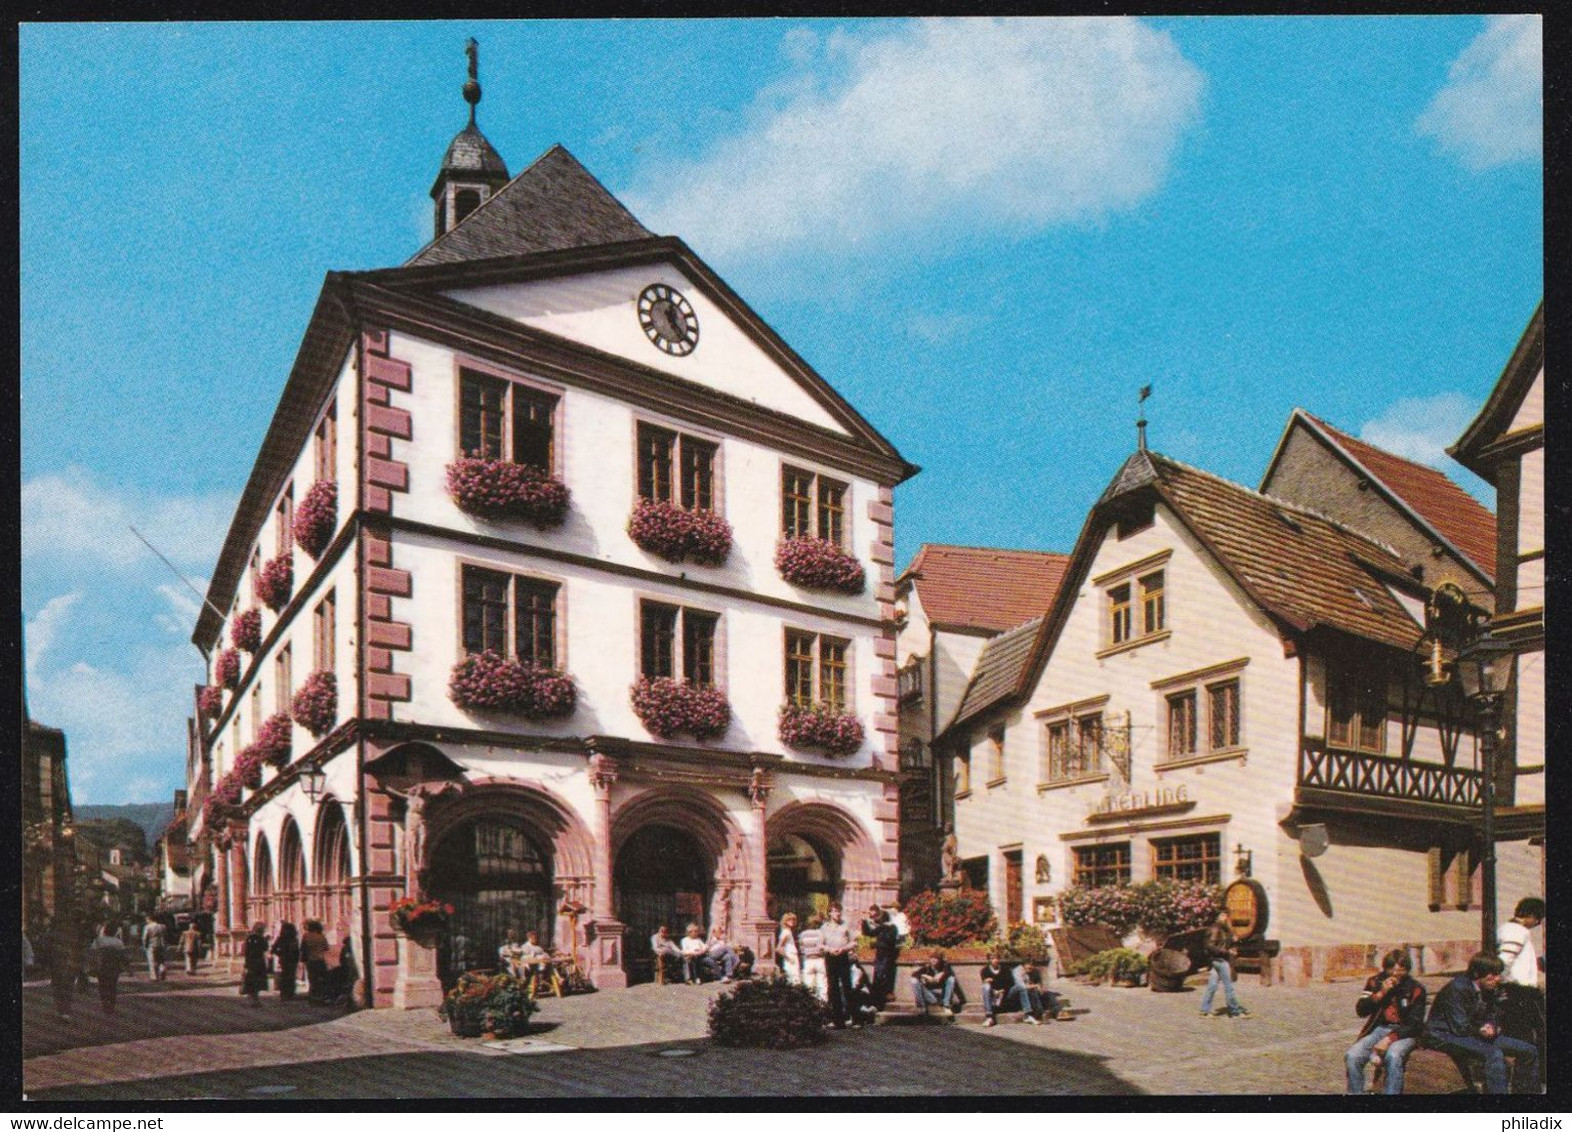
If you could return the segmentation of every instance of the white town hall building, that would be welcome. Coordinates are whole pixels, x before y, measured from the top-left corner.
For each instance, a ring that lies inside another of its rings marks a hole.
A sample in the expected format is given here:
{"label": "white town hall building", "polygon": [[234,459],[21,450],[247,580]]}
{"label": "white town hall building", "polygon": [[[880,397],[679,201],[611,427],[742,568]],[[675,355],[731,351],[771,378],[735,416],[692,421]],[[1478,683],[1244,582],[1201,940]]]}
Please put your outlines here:
{"label": "white town hall building", "polygon": [[[433,188],[436,238],[400,268],[328,275],[222,550],[194,639],[211,660],[189,781],[194,884],[216,908],[221,949],[234,948],[249,922],[322,918],[335,944],[352,943],[373,1005],[434,1005],[440,971],[493,966],[506,930],[536,930],[606,988],[649,976],[648,937],[659,923],[720,925],[769,963],[778,915],[840,898],[856,909],[897,894],[898,796],[892,488],[916,470],[678,238],[651,234],[560,145],[514,177],[473,122],[480,91],[471,71],[471,124],[454,139]],[[395,931],[387,910],[403,897],[434,898],[456,909],[438,945]]]}

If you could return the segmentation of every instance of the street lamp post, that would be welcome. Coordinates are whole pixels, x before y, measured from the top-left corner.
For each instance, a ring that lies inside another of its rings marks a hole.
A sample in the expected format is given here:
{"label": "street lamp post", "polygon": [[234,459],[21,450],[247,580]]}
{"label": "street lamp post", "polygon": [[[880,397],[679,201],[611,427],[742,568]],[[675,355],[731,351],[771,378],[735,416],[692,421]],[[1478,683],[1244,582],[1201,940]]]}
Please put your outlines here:
{"label": "street lamp post", "polygon": [[[1479,734],[1481,822],[1481,947],[1488,953],[1495,954],[1497,919],[1495,816],[1497,769],[1497,740],[1502,704],[1511,674],[1512,649],[1490,635],[1483,613],[1474,610],[1459,587],[1444,582],[1435,592],[1429,604],[1427,632],[1433,647],[1427,681],[1441,687],[1456,679],[1462,693],[1473,708]],[[1442,657],[1443,643],[1458,650],[1450,666]]]}

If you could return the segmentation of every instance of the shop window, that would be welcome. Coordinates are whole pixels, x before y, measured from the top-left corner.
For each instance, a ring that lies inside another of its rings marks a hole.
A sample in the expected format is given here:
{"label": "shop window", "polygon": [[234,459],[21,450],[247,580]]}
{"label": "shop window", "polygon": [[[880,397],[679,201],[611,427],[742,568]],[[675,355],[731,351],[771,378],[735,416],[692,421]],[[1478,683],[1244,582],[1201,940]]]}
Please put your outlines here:
{"label": "shop window", "polygon": [[1152,871],[1154,878],[1198,882],[1210,885],[1220,884],[1222,872],[1221,847],[1221,834],[1216,832],[1189,836],[1152,840]]}
{"label": "shop window", "polygon": [[1074,851],[1074,873],[1072,883],[1079,887],[1101,887],[1131,883],[1131,842],[1123,842],[1114,844],[1076,847]]}

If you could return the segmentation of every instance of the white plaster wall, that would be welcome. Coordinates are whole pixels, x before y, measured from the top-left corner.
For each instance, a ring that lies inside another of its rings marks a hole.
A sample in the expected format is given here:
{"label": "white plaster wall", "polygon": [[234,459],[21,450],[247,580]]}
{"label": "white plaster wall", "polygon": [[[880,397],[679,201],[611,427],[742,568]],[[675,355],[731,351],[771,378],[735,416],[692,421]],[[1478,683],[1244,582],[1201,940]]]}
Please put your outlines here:
{"label": "white plaster wall", "polygon": [[[412,365],[412,392],[392,391],[391,405],[410,411],[414,420],[412,440],[392,442],[393,457],[410,465],[410,490],[393,494],[395,515],[446,528],[538,545],[673,576],[686,576],[835,610],[876,618],[878,569],[870,557],[877,530],[867,514],[868,502],[877,499],[877,485],[840,469],[780,455],[753,443],[696,429],[585,390],[563,390],[558,441],[563,477],[573,497],[565,525],[542,533],[528,524],[482,521],[459,510],[445,491],[445,468],[458,454],[458,354],[402,334],[392,335],[391,354]],[[673,565],[638,548],[625,531],[636,499],[635,429],[640,420],[719,442],[718,479],[722,512],[735,532],[732,550],[723,566]],[[828,474],[849,486],[847,548],[861,561],[869,584],[855,597],[798,590],[779,576],[772,561],[780,531],[781,464]]]}
{"label": "white plaster wall", "polygon": [[934,637],[934,660],[937,694],[937,726],[942,730],[954,717],[982,652],[991,638],[940,630]]}
{"label": "white plaster wall", "polygon": [[[1059,835],[1129,824],[1086,822],[1088,812],[1110,794],[1184,788],[1196,805],[1188,811],[1150,820],[1198,819],[1195,828],[1152,831],[1150,838],[1216,830],[1222,832],[1224,880],[1232,878],[1232,846],[1237,842],[1255,850],[1255,877],[1272,888],[1271,847],[1277,837],[1275,803],[1291,796],[1297,772],[1299,662],[1284,658],[1281,637],[1163,507],[1159,507],[1154,524],[1126,539],[1107,537],[1096,555],[1055,648],[1024,710],[1006,719],[1006,783],[988,788],[987,720],[973,729],[973,796],[957,802],[957,835],[962,856],[989,855],[997,872],[999,846],[1021,844],[1027,895],[1022,908],[1029,917],[1032,897],[1050,895],[1071,883],[1075,845],[1132,841],[1132,880],[1150,879],[1149,835],[1124,833],[1066,843]],[[1242,657],[1250,661],[1241,672],[1243,756],[1188,767],[1160,769],[1166,746],[1166,692],[1176,689],[1153,690],[1151,682]],[[1045,724],[1034,713],[1106,694],[1105,727],[1120,721],[1127,710],[1132,722],[1132,782],[1126,788],[1114,772],[1107,781],[1037,790],[1045,766]],[[1105,648],[1104,588],[1090,580],[1166,549],[1173,551],[1165,566],[1167,638],[1099,659],[1096,654]],[[1048,856],[1052,880],[1039,886],[1034,879],[1036,855]],[[1200,824],[1199,819],[1227,815],[1227,822]]]}
{"label": "white plaster wall", "polygon": [[[449,297],[541,329],[843,433],[844,429],[681,271],[669,264],[653,264],[556,279],[446,291]],[[669,355],[649,341],[638,319],[636,304],[643,289],[658,282],[676,288],[692,305],[700,327],[697,348],[682,358]]]}
{"label": "white plaster wall", "polygon": [[[723,748],[784,754],[793,761],[845,766],[870,766],[875,705],[870,676],[875,670],[872,626],[850,626],[831,617],[795,614],[747,601],[694,593],[674,585],[648,584],[591,568],[554,562],[520,553],[462,548],[463,560],[556,580],[564,587],[567,647],[559,662],[574,676],[579,700],[573,716],[558,722],[529,723],[504,714],[464,712],[450,701],[447,689],[451,669],[461,657],[460,592],[460,547],[444,538],[397,533],[393,559],[414,576],[412,597],[393,599],[393,617],[413,624],[413,651],[393,654],[396,669],[411,676],[412,701],[394,705],[394,717],[426,723],[558,736],[621,735],[641,740],[651,738],[632,711],[629,694],[638,674],[638,596],[722,613],[721,678],[733,711],[732,727],[715,744]],[[789,750],[778,741],[777,725],[784,689],[784,629],[788,627],[851,638],[852,705],[869,738],[860,752],[843,759]]]}
{"label": "white plaster wall", "polygon": [[[1516,663],[1517,693],[1517,712],[1514,727],[1516,764],[1520,767],[1538,765],[1543,767],[1546,760],[1545,731],[1545,666],[1543,649],[1519,654]],[[1545,770],[1532,774],[1519,775],[1516,780],[1515,805],[1542,804],[1546,801]]]}
{"label": "white plaster wall", "polygon": [[[351,717],[358,699],[358,674],[354,659],[357,642],[355,611],[359,602],[354,552],[346,553],[309,593],[300,607],[299,614],[274,643],[261,654],[254,665],[243,652],[242,683],[233,695],[235,711],[222,717],[221,742],[215,745],[215,780],[231,767],[237,750],[232,742],[232,720],[238,717],[241,722],[241,747],[254,741],[249,704],[252,688],[261,686],[263,720],[278,711],[289,709],[276,684],[274,660],[283,646],[291,646],[293,686],[297,691],[311,673],[315,649],[313,611],[330,590],[334,592],[336,605],[334,657],[338,699],[338,721]],[[297,757],[319,742],[306,729],[297,724],[293,726],[292,750]],[[279,773],[269,767],[264,770],[264,783]],[[270,614],[264,617],[264,640],[271,629]]]}

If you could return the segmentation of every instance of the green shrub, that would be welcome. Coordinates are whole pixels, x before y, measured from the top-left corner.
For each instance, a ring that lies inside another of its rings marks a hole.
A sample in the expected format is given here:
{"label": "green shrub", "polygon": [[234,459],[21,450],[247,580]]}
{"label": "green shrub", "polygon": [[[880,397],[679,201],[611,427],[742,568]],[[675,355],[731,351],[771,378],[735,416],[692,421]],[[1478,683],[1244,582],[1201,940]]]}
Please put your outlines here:
{"label": "green shrub", "polygon": [[1113,948],[1094,954],[1072,968],[1071,974],[1104,980],[1138,979],[1147,972],[1147,958],[1131,948]]}
{"label": "green shrub", "polygon": [[904,907],[909,924],[912,944],[938,947],[957,947],[989,940],[997,932],[997,919],[986,892],[969,889],[962,889],[952,893],[925,891],[914,895]]}
{"label": "green shrub", "polygon": [[1039,963],[1047,963],[1049,947],[1044,931],[1035,924],[1017,921],[1010,924],[1006,933],[995,938],[992,944],[1002,952],[1006,960],[1017,962],[1029,960]]}
{"label": "green shrub", "polygon": [[708,1018],[710,1036],[718,1045],[734,1048],[759,1048],[790,1049],[823,1043],[830,1016],[827,1008],[809,988],[777,978],[742,982],[733,990],[718,997],[711,1006]]}

